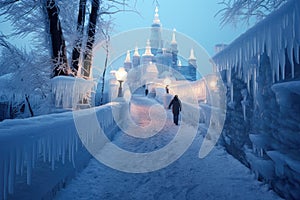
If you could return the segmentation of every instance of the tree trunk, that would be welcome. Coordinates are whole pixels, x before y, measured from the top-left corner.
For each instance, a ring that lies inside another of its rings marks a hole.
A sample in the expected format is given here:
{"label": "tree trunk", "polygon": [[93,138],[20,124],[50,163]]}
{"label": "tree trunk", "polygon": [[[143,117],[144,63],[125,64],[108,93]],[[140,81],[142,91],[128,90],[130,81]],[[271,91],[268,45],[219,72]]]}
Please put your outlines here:
{"label": "tree trunk", "polygon": [[73,48],[72,57],[72,66],[74,71],[76,76],[78,73],[79,65],[79,61],[81,52],[82,44],[82,40],[83,36],[85,19],[86,7],[86,0],[80,0],[79,5],[79,9],[77,25],[77,30],[78,38],[76,41],[75,47]]}
{"label": "tree trunk", "polygon": [[66,48],[65,41],[63,37],[63,34],[60,21],[59,18],[59,9],[56,4],[54,0],[47,0],[47,4],[46,6],[49,22],[50,33],[52,48],[52,56],[54,67],[52,77],[58,76],[61,75],[68,75],[69,71],[69,68],[67,58]]}
{"label": "tree trunk", "polygon": [[34,116],[33,109],[32,111],[31,105],[29,101],[28,95],[25,95],[26,103],[27,101],[28,107],[32,118]]}
{"label": "tree trunk", "polygon": [[95,40],[95,35],[97,23],[98,13],[98,11],[100,7],[100,1],[98,0],[93,0],[92,3],[92,9],[90,15],[88,29],[88,36],[85,53],[84,57],[83,76],[87,78],[89,78],[90,77],[92,61],[92,55],[93,47]]}
{"label": "tree trunk", "polygon": [[105,47],[106,55],[105,59],[104,68],[102,76],[102,83],[101,94],[100,105],[103,105],[104,88],[105,86],[105,76],[107,68],[109,53],[109,42],[110,38],[107,32],[106,34],[105,37],[106,35]]}

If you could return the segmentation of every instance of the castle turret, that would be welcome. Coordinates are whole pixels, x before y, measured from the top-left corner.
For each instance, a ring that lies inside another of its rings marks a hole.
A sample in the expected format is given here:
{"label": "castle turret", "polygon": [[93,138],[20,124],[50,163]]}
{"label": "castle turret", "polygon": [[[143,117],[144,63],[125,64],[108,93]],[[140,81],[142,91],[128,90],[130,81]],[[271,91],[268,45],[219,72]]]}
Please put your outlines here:
{"label": "castle turret", "polygon": [[188,60],[189,66],[187,66],[186,73],[185,77],[186,77],[187,80],[194,81],[196,80],[197,62],[194,52],[194,49],[191,49],[189,58]]}
{"label": "castle turret", "polygon": [[128,49],[127,53],[126,58],[124,62],[124,67],[127,72],[132,68],[132,63],[130,57],[130,52]]}
{"label": "castle turret", "polygon": [[195,56],[194,53],[194,49],[191,49],[190,54],[190,56],[188,60],[189,65],[194,66],[196,69],[197,67],[197,62],[195,61],[197,61]]}
{"label": "castle turret", "polygon": [[152,53],[151,49],[150,40],[147,40],[147,44],[146,47],[145,52],[142,56],[142,63],[143,65],[147,65],[151,62],[153,61],[154,55]]}
{"label": "castle turret", "polygon": [[138,47],[136,47],[133,55],[132,62],[133,67],[138,67],[140,64],[140,55],[138,51]]}
{"label": "castle turret", "polygon": [[177,54],[178,56],[178,50],[176,38],[176,29],[173,29],[173,32],[171,44],[172,60],[172,65],[175,66],[177,65],[177,61],[178,59]]}
{"label": "castle turret", "polygon": [[150,39],[151,49],[153,54],[156,55],[156,54],[158,50],[162,45],[163,41],[162,43],[161,29],[161,25],[158,12],[158,7],[156,7],[155,12],[155,14],[152,26],[151,27],[151,34]]}

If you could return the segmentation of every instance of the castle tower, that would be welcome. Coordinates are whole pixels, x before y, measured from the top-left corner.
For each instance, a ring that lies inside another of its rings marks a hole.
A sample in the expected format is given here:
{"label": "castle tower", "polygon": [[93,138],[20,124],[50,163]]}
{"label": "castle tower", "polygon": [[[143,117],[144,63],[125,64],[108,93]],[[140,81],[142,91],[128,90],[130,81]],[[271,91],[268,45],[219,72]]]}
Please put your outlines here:
{"label": "castle tower", "polygon": [[177,65],[177,61],[178,59],[177,54],[178,56],[178,50],[176,38],[176,29],[173,29],[173,32],[171,44],[172,60],[172,65],[175,66]]}
{"label": "castle tower", "polygon": [[155,56],[160,46],[161,48],[163,41],[162,43],[161,29],[161,25],[158,12],[158,7],[156,7],[155,12],[155,14],[152,26],[151,27],[150,43],[152,52]]}
{"label": "castle tower", "polygon": [[127,53],[126,58],[124,62],[124,67],[127,72],[132,68],[132,63],[130,57],[130,52],[128,49]]}
{"label": "castle tower", "polygon": [[194,49],[191,49],[190,54],[190,58],[189,56],[188,62],[190,66],[195,66],[193,67],[197,68],[197,64],[195,55],[194,54]]}
{"label": "castle tower", "polygon": [[187,66],[186,77],[186,79],[191,81],[195,81],[197,77],[196,72],[197,72],[196,68],[197,70],[197,61],[194,53],[194,49],[191,49],[190,54],[190,56],[188,60],[189,66]]}
{"label": "castle tower", "polygon": [[150,41],[148,38],[146,47],[145,52],[142,56],[142,63],[143,65],[147,65],[151,62],[153,61],[154,55],[152,53],[151,48]]}
{"label": "castle tower", "polygon": [[132,62],[133,67],[138,67],[140,64],[140,55],[138,51],[138,47],[136,47],[133,55]]}

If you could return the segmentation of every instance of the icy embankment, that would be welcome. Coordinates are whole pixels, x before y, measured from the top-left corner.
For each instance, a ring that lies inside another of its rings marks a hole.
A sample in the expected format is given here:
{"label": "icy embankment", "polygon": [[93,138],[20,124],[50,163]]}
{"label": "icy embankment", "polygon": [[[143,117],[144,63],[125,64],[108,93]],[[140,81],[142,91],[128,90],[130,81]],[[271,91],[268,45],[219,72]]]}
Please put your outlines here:
{"label": "icy embankment", "polygon": [[[87,110],[78,111],[41,116],[33,118],[18,120],[6,120],[0,123],[0,199],[5,199],[12,195],[22,193],[22,191],[16,191],[15,188],[19,188],[26,189],[27,185],[35,184],[40,188],[38,192],[50,192],[59,182],[64,182],[66,178],[77,170],[76,164],[81,165],[83,164],[76,161],[85,159],[77,157],[82,151],[86,151],[79,139],[74,121],[74,113],[76,113],[77,119],[87,113]],[[108,130],[116,128],[111,111],[113,104],[89,109],[87,109],[95,112],[98,122],[102,129]],[[70,165],[70,163],[74,166],[67,170],[74,170],[62,173],[58,176],[54,177],[57,171],[61,170],[60,167],[64,168],[65,165]],[[41,171],[40,166],[44,167],[40,177],[35,177],[35,172]],[[89,157],[85,161],[89,160],[90,156],[87,152],[85,155]],[[47,176],[52,180],[43,180]],[[44,193],[36,198],[43,198]],[[33,180],[32,176],[38,179],[39,180]],[[54,185],[49,185],[51,181]],[[26,179],[19,177],[24,177],[25,175]],[[34,196],[33,192],[31,195]],[[19,187],[21,185],[25,186]],[[31,189],[36,190],[36,188]]]}

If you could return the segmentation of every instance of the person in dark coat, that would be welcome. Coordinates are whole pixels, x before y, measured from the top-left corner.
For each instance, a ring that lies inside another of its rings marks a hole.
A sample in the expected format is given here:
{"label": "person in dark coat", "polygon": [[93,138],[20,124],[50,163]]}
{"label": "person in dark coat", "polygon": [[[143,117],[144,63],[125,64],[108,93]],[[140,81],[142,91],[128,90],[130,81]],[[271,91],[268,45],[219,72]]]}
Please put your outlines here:
{"label": "person in dark coat", "polygon": [[176,94],[170,103],[168,107],[170,109],[172,105],[173,119],[174,122],[177,126],[178,124],[178,120],[179,114],[181,110],[181,102],[178,97],[178,95],[177,96]]}

